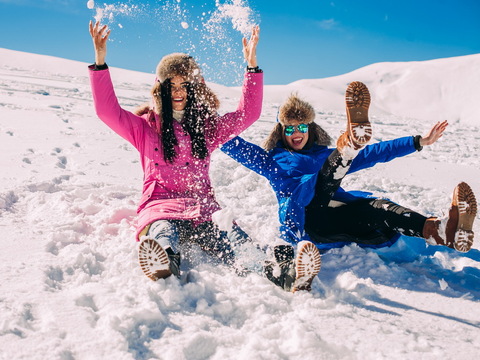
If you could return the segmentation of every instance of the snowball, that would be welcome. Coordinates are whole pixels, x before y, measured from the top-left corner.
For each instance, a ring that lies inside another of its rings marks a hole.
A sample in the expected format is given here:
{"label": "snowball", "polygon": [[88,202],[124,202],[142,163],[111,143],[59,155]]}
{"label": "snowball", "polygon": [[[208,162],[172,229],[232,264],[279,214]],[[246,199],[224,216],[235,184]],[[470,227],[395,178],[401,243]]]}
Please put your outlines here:
{"label": "snowball", "polygon": [[443,278],[438,281],[441,289],[442,291],[446,289],[448,286],[448,284]]}
{"label": "snowball", "polygon": [[187,29],[189,26],[189,24],[185,22],[181,22],[181,24],[182,28]]}
{"label": "snowball", "polygon": [[212,214],[212,220],[217,224],[220,229],[221,230],[225,231],[229,231],[232,229],[232,225],[234,217],[232,210],[228,208],[224,208]]}
{"label": "snowball", "polygon": [[95,5],[94,0],[89,0],[87,3],[87,8],[89,9],[93,9]]}

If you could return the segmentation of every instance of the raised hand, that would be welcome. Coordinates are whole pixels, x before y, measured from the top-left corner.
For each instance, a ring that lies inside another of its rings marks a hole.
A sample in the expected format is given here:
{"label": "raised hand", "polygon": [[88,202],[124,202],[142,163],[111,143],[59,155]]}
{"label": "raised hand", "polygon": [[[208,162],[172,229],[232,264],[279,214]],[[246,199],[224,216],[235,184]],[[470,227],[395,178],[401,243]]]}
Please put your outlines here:
{"label": "raised hand", "polygon": [[89,31],[93,41],[95,53],[95,63],[98,65],[102,65],[105,63],[105,59],[107,52],[107,41],[111,31],[110,29],[107,29],[107,25],[100,26],[102,25],[97,21],[94,26],[91,20],[89,26]]}
{"label": "raised hand", "polygon": [[420,145],[422,146],[431,145],[437,141],[443,134],[448,125],[448,121],[446,120],[442,122],[437,122],[428,133],[427,135],[423,136],[420,140]]}
{"label": "raised hand", "polygon": [[247,60],[248,67],[257,67],[256,48],[259,40],[260,30],[259,26],[257,25],[253,26],[251,35],[249,41],[245,38],[242,39],[243,47],[243,52],[246,62]]}

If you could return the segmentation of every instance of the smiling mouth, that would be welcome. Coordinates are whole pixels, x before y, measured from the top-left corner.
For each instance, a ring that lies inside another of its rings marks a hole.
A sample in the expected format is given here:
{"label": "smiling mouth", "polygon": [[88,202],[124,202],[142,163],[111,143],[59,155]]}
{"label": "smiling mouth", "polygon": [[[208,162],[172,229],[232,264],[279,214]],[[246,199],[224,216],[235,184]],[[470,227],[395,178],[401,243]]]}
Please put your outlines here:
{"label": "smiling mouth", "polygon": [[181,98],[173,98],[172,100],[175,102],[181,102],[185,99]]}
{"label": "smiling mouth", "polygon": [[301,138],[296,138],[292,139],[292,143],[296,144],[297,145],[302,143],[303,139],[304,138],[299,137]]}

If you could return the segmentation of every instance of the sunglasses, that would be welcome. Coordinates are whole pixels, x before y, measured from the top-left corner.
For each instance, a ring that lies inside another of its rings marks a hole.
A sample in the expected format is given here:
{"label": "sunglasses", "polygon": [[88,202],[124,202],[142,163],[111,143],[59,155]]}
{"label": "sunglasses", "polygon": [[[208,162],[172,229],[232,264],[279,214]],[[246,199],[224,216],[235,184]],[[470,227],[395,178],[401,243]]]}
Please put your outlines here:
{"label": "sunglasses", "polygon": [[172,84],[170,84],[170,90],[172,93],[177,91],[186,90],[189,88],[190,84],[189,82],[183,82],[179,85],[181,86],[175,86]]}
{"label": "sunglasses", "polygon": [[303,124],[295,125],[297,126],[293,125],[284,126],[284,132],[286,136],[290,136],[294,134],[295,130],[297,130],[301,133],[307,133],[308,131],[308,124],[301,123]]}

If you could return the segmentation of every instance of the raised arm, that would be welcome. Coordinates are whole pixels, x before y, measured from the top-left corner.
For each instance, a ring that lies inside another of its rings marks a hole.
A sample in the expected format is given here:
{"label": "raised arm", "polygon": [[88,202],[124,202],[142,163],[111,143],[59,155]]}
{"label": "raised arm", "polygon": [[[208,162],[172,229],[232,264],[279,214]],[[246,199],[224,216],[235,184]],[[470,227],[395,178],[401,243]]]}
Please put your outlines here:
{"label": "raised arm", "polygon": [[349,173],[353,172],[373,166],[378,163],[388,162],[396,158],[408,155],[416,151],[421,151],[424,146],[432,145],[434,143],[443,136],[443,134],[448,125],[447,121],[438,122],[430,129],[426,135],[422,136],[418,135],[413,137],[404,137],[393,140],[381,142],[367,146],[362,150],[359,153],[353,161],[352,165],[350,168]]}
{"label": "raised arm", "polygon": [[249,68],[256,68],[257,66],[256,49],[259,41],[260,29],[258,25],[252,28],[252,33],[249,41],[245,38],[242,39],[243,47],[243,53],[246,61]]}
{"label": "raised arm", "polygon": [[105,25],[101,26],[99,22],[96,22],[94,26],[91,20],[89,23],[89,31],[93,41],[95,54],[95,65],[104,65],[107,52],[107,43],[111,30]]}
{"label": "raised arm", "polygon": [[115,132],[137,148],[142,145],[141,139],[145,126],[145,121],[140,117],[122,109],[115,94],[109,72],[108,67],[105,62],[107,50],[107,42],[110,32],[105,25],[101,26],[98,22],[94,25],[90,21],[89,28],[91,37],[93,41],[95,53],[95,64],[89,66],[90,81],[96,114],[101,120]]}
{"label": "raised arm", "polygon": [[249,40],[243,37],[243,51],[245,59],[247,62],[247,70],[242,89],[242,96],[239,102],[238,109],[234,112],[228,113],[220,117],[217,122],[217,126],[216,136],[212,143],[215,147],[226,142],[232,138],[238,135],[255,122],[261,115],[263,96],[263,72],[258,68],[256,51],[259,39],[260,29],[258,26],[254,26]]}
{"label": "raised arm", "polygon": [[368,145],[360,151],[353,161],[348,173],[350,173],[367,168],[372,167],[378,163],[382,163],[390,161],[396,158],[408,155],[416,151],[414,143],[414,137],[408,136],[409,137],[404,137],[393,140],[379,142],[374,144]]}
{"label": "raised arm", "polygon": [[268,177],[270,167],[271,159],[266,151],[260,147],[247,141],[240,137],[236,137],[223,145],[220,150],[241,164],[259,174]]}

